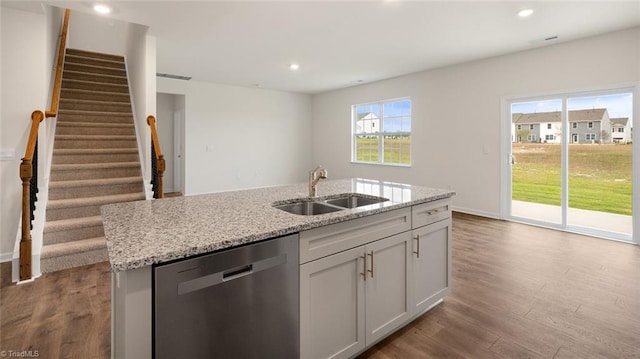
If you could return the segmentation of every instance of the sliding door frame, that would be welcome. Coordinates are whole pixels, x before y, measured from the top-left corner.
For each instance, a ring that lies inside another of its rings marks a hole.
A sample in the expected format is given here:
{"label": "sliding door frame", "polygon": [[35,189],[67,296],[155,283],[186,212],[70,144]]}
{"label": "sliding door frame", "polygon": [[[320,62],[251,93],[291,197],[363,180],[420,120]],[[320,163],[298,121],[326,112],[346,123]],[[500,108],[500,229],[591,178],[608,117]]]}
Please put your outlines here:
{"label": "sliding door frame", "polygon": [[[572,225],[568,224],[567,220],[569,175],[568,150],[571,139],[567,116],[567,100],[571,98],[608,95],[627,92],[632,94],[633,127],[637,129],[633,132],[638,132],[640,121],[640,84],[636,83],[617,86],[595,88],[587,90],[569,91],[524,96],[506,96],[501,98],[501,152],[500,157],[501,178],[500,191],[501,219],[529,224],[564,231],[631,243],[640,244],[640,178],[640,143],[634,143],[632,149],[632,236],[624,235],[606,231]],[[562,128],[561,155],[561,210],[562,216],[560,224],[531,219],[512,216],[512,151],[511,124],[512,120],[511,109],[511,104],[518,102],[524,102],[545,101],[546,100],[562,100],[561,118]]]}

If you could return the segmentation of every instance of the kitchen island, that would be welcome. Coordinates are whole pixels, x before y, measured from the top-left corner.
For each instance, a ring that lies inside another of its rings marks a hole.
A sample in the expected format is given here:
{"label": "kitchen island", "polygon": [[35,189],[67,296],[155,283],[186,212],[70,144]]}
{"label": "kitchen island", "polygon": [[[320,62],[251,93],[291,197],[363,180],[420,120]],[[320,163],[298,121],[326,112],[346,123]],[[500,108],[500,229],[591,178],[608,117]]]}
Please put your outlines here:
{"label": "kitchen island", "polygon": [[[320,290],[310,278],[320,278],[314,274],[321,268],[332,268],[331,261],[343,260],[364,271],[363,279],[353,290],[369,291],[364,282],[367,277],[373,278],[373,259],[376,255],[377,268],[385,264],[383,252],[378,256],[376,246],[387,242],[402,250],[402,272],[396,273],[404,279],[404,315],[395,316],[393,323],[386,322],[384,330],[372,327],[370,336],[366,327],[373,325],[382,311],[374,311],[367,323],[353,323],[360,334],[338,356],[347,357],[360,352],[441,300],[450,289],[450,199],[455,193],[451,191],[366,179],[324,180],[318,184],[318,197],[328,199],[347,193],[386,198],[384,202],[322,214],[305,216],[288,213],[272,206],[306,198],[308,193],[306,184],[265,188],[108,205],[101,208],[112,272],[112,358],[150,358],[152,354],[152,266],[293,234],[300,235],[300,337],[302,358],[336,354],[330,345],[317,345],[325,341],[330,344],[341,340],[320,335],[327,332],[318,323],[314,309],[315,291]],[[442,275],[436,281],[437,290],[422,301],[416,299],[416,295],[432,288],[421,288],[413,285],[420,270],[435,270]],[[436,233],[433,252],[425,240],[432,233]],[[367,293],[368,308],[375,308],[374,294]],[[387,308],[394,298],[382,298]],[[341,290],[339,284],[330,290]],[[356,315],[360,321],[367,316]],[[310,335],[318,339],[311,342]],[[366,305],[358,303],[362,310]]]}

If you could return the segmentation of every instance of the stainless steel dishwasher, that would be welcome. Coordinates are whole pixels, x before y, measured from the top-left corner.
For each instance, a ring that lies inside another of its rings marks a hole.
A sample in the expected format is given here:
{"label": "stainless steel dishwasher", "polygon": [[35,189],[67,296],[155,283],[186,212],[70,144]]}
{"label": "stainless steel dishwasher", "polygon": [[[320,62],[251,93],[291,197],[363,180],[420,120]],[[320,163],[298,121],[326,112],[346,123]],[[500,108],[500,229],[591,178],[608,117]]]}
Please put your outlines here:
{"label": "stainless steel dishwasher", "polygon": [[154,358],[299,358],[299,286],[298,235],[283,237],[167,264],[156,265],[153,270],[154,288],[154,336]]}

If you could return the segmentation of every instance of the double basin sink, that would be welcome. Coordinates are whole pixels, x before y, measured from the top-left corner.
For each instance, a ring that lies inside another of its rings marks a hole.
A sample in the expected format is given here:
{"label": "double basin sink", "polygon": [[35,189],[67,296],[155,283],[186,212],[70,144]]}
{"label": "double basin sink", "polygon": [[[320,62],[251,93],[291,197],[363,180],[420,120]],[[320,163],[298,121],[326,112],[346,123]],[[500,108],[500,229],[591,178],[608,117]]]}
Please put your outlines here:
{"label": "double basin sink", "polygon": [[304,198],[293,200],[295,202],[283,203],[274,203],[272,207],[297,215],[316,215],[329,213],[348,209],[361,207],[388,201],[388,198],[361,195],[356,193],[346,193],[341,195],[315,199],[313,198]]}

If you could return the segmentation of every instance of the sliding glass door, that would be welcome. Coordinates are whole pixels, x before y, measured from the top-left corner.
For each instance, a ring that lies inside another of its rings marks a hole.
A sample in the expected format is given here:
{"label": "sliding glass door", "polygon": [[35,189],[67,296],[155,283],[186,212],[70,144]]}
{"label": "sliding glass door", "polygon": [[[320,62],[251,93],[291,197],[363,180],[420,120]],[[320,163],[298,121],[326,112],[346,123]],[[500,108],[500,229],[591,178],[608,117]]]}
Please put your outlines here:
{"label": "sliding glass door", "polygon": [[574,95],[567,95],[531,100],[516,100],[508,101],[510,133],[508,186],[505,191],[509,199],[505,204],[507,208],[506,218],[620,240],[631,241],[633,230],[633,110],[633,95],[631,90]]}

